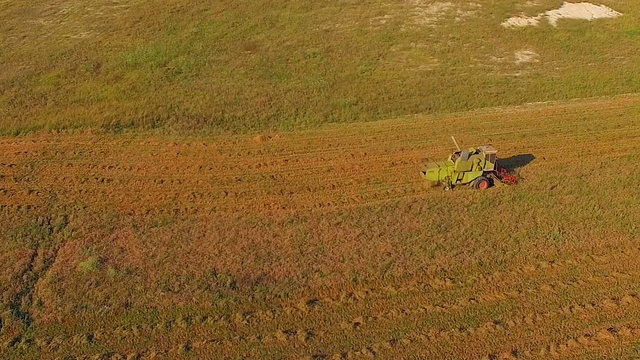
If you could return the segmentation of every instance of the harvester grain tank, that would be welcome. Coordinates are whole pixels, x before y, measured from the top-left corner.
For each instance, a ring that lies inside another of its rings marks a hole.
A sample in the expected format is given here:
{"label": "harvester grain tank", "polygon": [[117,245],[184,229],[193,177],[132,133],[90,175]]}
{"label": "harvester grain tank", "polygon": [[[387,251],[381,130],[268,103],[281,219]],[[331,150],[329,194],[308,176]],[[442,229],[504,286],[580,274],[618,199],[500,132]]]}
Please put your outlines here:
{"label": "harvester grain tank", "polygon": [[443,185],[446,191],[457,185],[464,185],[471,184],[473,188],[483,190],[488,188],[497,181],[503,183],[510,185],[514,185],[516,181],[515,177],[498,164],[497,155],[497,151],[492,145],[483,145],[476,148],[461,149],[452,135],[452,139],[457,149],[445,161],[426,164],[426,168],[421,173],[422,177],[432,185]]}

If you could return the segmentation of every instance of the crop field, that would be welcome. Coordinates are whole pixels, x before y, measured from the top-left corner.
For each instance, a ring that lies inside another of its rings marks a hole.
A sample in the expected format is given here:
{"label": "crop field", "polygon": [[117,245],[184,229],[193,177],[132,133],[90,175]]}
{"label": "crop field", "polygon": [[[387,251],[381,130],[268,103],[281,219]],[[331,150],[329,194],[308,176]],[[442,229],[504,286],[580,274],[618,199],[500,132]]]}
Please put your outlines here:
{"label": "crop field", "polygon": [[[266,0],[89,0],[0,0],[0,359],[510,359],[639,359],[640,349],[640,6],[633,0],[600,0],[593,3],[556,0],[342,0],[320,1]],[[518,177],[516,186],[497,185],[486,190],[427,188],[418,174],[426,162],[444,160],[453,148],[451,134],[465,147],[493,144],[501,164]]]}
{"label": "crop field", "polygon": [[[80,132],[35,134],[0,139],[0,214],[1,274],[0,357],[5,358],[214,358],[218,359],[263,358],[341,359],[346,358],[622,359],[640,357],[639,238],[640,95],[623,96],[495,108],[447,115],[406,117],[382,122],[329,125],[309,130],[252,135],[177,136],[138,132],[127,134]],[[417,175],[424,161],[444,158],[451,148],[450,133],[465,145],[492,142],[504,164],[518,175],[516,187],[497,186],[485,191],[425,189]]]}

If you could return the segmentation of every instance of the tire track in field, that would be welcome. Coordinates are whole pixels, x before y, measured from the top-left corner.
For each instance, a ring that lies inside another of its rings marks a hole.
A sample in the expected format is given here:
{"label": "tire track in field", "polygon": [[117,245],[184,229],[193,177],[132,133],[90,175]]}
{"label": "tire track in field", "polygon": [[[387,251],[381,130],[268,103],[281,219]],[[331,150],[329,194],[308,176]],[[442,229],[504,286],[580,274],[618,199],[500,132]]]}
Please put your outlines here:
{"label": "tire track in field", "polygon": [[[417,150],[405,155],[398,163],[394,163],[394,151],[387,149],[381,154],[358,154],[362,150],[370,149],[371,144],[361,143],[354,148],[352,164],[360,164],[364,169],[353,171],[341,171],[340,180],[336,181],[334,172],[316,171],[350,163],[339,154],[349,148],[339,144],[333,149],[335,158],[320,158],[307,148],[302,154],[314,157],[306,162],[302,156],[299,160],[300,168],[280,164],[272,157],[274,150],[265,149],[261,156],[272,160],[258,163],[260,169],[253,171],[240,183],[232,181],[234,172],[225,166],[209,167],[217,175],[213,178],[205,171],[199,181],[216,180],[218,185],[213,186],[201,196],[203,201],[179,200],[184,193],[183,188],[199,188],[193,181],[171,178],[159,166],[155,168],[147,166],[146,169],[158,169],[152,178],[139,178],[135,182],[125,177],[131,174],[111,175],[84,176],[84,196],[93,193],[112,197],[110,187],[118,183],[123,189],[140,193],[143,188],[147,197],[140,199],[137,204],[149,204],[160,197],[162,201],[177,201],[191,205],[169,209],[157,210],[155,205],[141,210],[140,215],[152,215],[160,211],[164,214],[210,214],[215,212],[325,210],[379,203],[423,194],[413,186],[419,182],[417,175],[413,180],[405,176],[398,180],[398,173],[405,173],[413,162],[406,159],[418,156]],[[317,184],[302,184],[300,189],[291,190],[289,186],[265,189],[261,185],[283,181],[267,177],[289,172],[292,177],[303,178],[312,177],[317,180]],[[111,151],[115,164],[88,166],[93,169],[109,171],[121,167],[116,160],[126,158],[126,153]],[[252,156],[237,152],[230,155],[231,163],[247,158],[252,163]],[[604,131],[611,134],[630,134],[626,129],[611,128]],[[390,139],[385,138],[388,144],[395,144],[405,137],[398,135]],[[192,161],[182,168],[176,168],[183,173],[189,173]],[[246,173],[246,168],[252,164],[234,165]],[[89,150],[89,154],[103,154],[106,150]],[[116,202],[126,202],[131,197],[121,196]],[[138,169],[136,173],[149,175],[150,171]],[[218,184],[230,180],[226,190]],[[140,182],[139,189],[125,185]],[[115,142],[104,141],[101,146],[107,147]],[[597,146],[600,140],[594,139],[592,145]],[[575,127],[571,125],[557,128],[562,129]],[[376,179],[367,179],[372,175],[378,175]],[[167,195],[167,187],[174,189]],[[587,139],[596,135],[586,134]],[[380,168],[380,161],[386,165]],[[398,127],[389,127],[394,131]],[[603,137],[601,130],[598,136]],[[186,179],[191,176],[182,176]]]}
{"label": "tire track in field", "polygon": [[[315,172],[329,166],[338,160],[352,160],[352,161],[368,159],[370,163],[379,163],[381,159],[395,157],[398,153],[407,152],[405,143],[403,146],[398,145],[398,149],[389,149],[381,154],[369,154],[364,150],[371,150],[371,144],[364,144],[359,150],[363,155],[352,153],[352,158],[343,155],[347,149],[343,147],[336,149],[336,155],[332,157],[318,157],[317,152],[307,149],[305,155],[312,155],[313,159],[305,159],[304,155],[297,159],[286,156],[282,160],[276,159],[272,156],[267,157],[269,160],[258,161],[257,165],[237,163],[231,167],[222,170],[230,171],[231,175],[239,175],[246,174],[247,167],[254,166],[258,166],[258,171],[273,172],[269,163],[284,169],[280,172],[290,171],[296,173],[304,171]],[[599,139],[606,135],[613,135],[610,133],[620,133],[628,136],[630,134],[628,129],[614,129],[604,130],[600,129],[596,135],[596,132],[584,135],[585,141],[590,138],[599,137],[593,140],[594,145],[600,143]],[[413,159],[424,151],[416,149],[411,151]],[[583,135],[569,134],[564,136],[573,138]],[[557,135],[551,138],[558,140],[563,139],[563,136]],[[242,160],[248,156],[239,156],[233,157]],[[233,169],[238,169],[240,173],[232,173]],[[303,163],[299,167],[291,165]],[[562,134],[563,132],[559,130],[556,134]]]}
{"label": "tire track in field", "polygon": [[[402,337],[389,339],[373,343],[356,350],[346,350],[333,354],[313,354],[312,358],[327,359],[347,359],[362,356],[374,356],[384,354],[388,356],[390,351],[399,349],[400,345],[423,344],[431,344],[438,341],[455,339],[461,342],[470,337],[481,338],[485,336],[495,337],[521,326],[537,326],[558,317],[578,318],[588,318],[617,309],[622,309],[640,308],[640,302],[636,293],[628,293],[617,297],[607,298],[602,301],[571,304],[549,311],[531,312],[517,317],[506,319],[495,319],[477,326],[465,327],[457,327],[445,329],[439,328],[430,328],[425,330],[412,332]],[[565,353],[572,348],[573,343],[589,343],[591,336],[584,335],[566,343],[544,345],[540,351],[543,355],[549,348],[558,354]],[[487,355],[486,359],[514,359],[523,356],[531,356],[532,352],[528,350],[514,350],[510,352],[497,354],[493,353]],[[640,330],[636,332],[624,332],[639,338],[640,334]],[[605,339],[612,336],[606,335]],[[614,331],[604,330],[610,333]],[[618,329],[613,333],[619,333]]]}
{"label": "tire track in field", "polygon": [[[509,299],[516,299],[526,296],[543,293],[554,293],[559,290],[571,288],[579,289],[587,285],[606,285],[612,282],[629,281],[640,276],[640,272],[632,273],[625,273],[613,271],[605,275],[591,277],[574,281],[564,281],[560,280],[546,283],[534,287],[517,290],[489,293],[473,297],[463,297],[458,300],[444,303],[420,305],[412,308],[402,308],[378,313],[372,316],[357,316],[350,322],[343,322],[336,326],[324,327],[320,329],[315,328],[305,329],[287,329],[282,331],[288,334],[296,334],[299,340],[301,331],[309,335],[308,339],[322,335],[331,329],[363,329],[370,326],[375,326],[375,322],[385,320],[399,320],[406,318],[436,313],[448,313],[459,312],[471,306],[485,305]],[[246,343],[269,342],[275,338],[282,338],[275,334],[251,335],[230,340],[220,340],[218,344],[235,345]],[[337,304],[350,303],[368,298],[366,293],[355,293],[346,298],[340,298]],[[317,303],[301,303],[298,307],[294,308],[293,312],[305,314],[311,310],[305,307],[315,307]],[[247,326],[256,325],[250,318],[245,318],[243,324]],[[569,309],[577,309],[581,306],[574,306]],[[511,325],[511,320],[505,322]],[[517,320],[512,323],[519,324]],[[635,299],[635,294],[630,295]],[[585,309],[590,307],[586,304]],[[625,297],[627,303],[629,298]]]}
{"label": "tire track in field", "polygon": [[[584,255],[574,258],[544,261],[523,265],[513,270],[507,271],[498,271],[488,274],[479,274],[460,279],[456,279],[448,277],[437,277],[422,281],[415,281],[400,287],[389,286],[381,287],[366,287],[335,295],[328,295],[303,298],[295,304],[283,305],[282,309],[289,313],[304,313],[319,306],[334,307],[382,298],[398,295],[405,295],[429,291],[443,291],[450,290],[467,285],[485,285],[499,282],[505,279],[514,279],[531,278],[563,269],[594,264],[607,264],[613,261],[621,261],[625,259],[633,259],[640,255],[640,248],[633,246],[628,248],[619,248],[604,255]],[[613,271],[605,278],[628,278],[629,276],[621,272]],[[559,281],[545,286],[541,286],[544,291],[564,286]],[[496,294],[487,294],[487,299],[498,298],[513,292],[508,292],[502,295]],[[580,284],[572,284],[576,287]],[[473,303],[474,299],[468,302]]]}
{"label": "tire track in field", "polygon": [[[305,315],[314,310],[322,308],[333,309],[346,305],[362,302],[368,302],[391,296],[406,295],[428,291],[447,291],[466,285],[485,285],[499,282],[505,279],[515,278],[519,279],[538,276],[562,269],[599,263],[606,264],[614,260],[619,261],[625,258],[633,259],[640,254],[640,248],[631,247],[618,249],[605,255],[584,255],[577,258],[571,258],[562,260],[540,261],[536,263],[524,265],[510,271],[498,271],[488,274],[472,275],[466,278],[457,280],[449,277],[445,277],[413,282],[404,286],[367,287],[334,295],[328,295],[304,298],[295,303],[284,304],[278,308],[267,310],[275,316],[279,314],[294,315]],[[467,305],[479,304],[498,301],[510,298],[516,298],[526,294],[538,293],[543,291],[552,292],[558,289],[572,287],[579,287],[589,283],[605,283],[609,280],[614,281],[622,279],[630,279],[633,275],[617,271],[610,271],[607,275],[590,277],[585,280],[570,282],[560,280],[543,284],[536,288],[490,293],[473,297],[466,297],[454,302],[431,305],[426,309],[422,306],[418,306],[412,311],[401,310],[397,313],[424,313],[428,310],[434,312],[459,310]],[[242,315],[246,317],[244,324],[249,324],[254,314],[250,312]],[[258,310],[259,318],[263,317]],[[379,318],[385,318],[383,313]]]}
{"label": "tire track in field", "polygon": [[[327,182],[331,177],[327,175],[318,177],[318,185],[307,186],[305,191],[294,191],[294,196],[300,198],[292,203],[290,195],[278,194],[278,189],[269,191],[273,194],[264,196],[264,190],[254,187],[262,181],[254,181],[244,184],[245,192],[238,192],[237,185],[235,193],[220,190],[224,196],[214,193],[203,194],[203,198],[211,199],[217,204],[208,211],[214,211],[275,210],[289,210],[327,208],[339,208],[343,206],[350,206],[356,204],[404,198],[409,194],[417,196],[420,192],[412,187],[413,182],[400,181],[390,182],[385,179],[395,177],[393,168],[388,168],[388,174],[379,180],[383,183],[375,186],[357,180],[363,174],[357,173],[348,175],[340,182]],[[172,184],[174,180],[156,179],[152,184]],[[174,198],[181,194],[181,184],[176,183]],[[309,194],[314,194],[319,201],[309,201]],[[190,213],[197,212],[203,205],[197,204]],[[108,186],[110,182],[107,177],[103,185]],[[349,193],[354,195],[345,199],[337,196],[348,196]],[[377,170],[371,170],[371,173],[384,174]],[[167,193],[159,188],[157,193]],[[180,214],[181,209],[171,210]],[[154,189],[149,189],[149,194],[153,194]],[[222,200],[224,198],[233,199],[228,201]],[[260,201],[254,201],[257,197]]]}
{"label": "tire track in field", "polygon": [[[489,293],[471,297],[462,297],[455,301],[434,304],[416,305],[410,308],[402,308],[381,312],[367,317],[365,321],[360,320],[358,327],[362,327],[363,324],[382,320],[399,320],[405,318],[435,313],[450,313],[462,311],[472,306],[486,305],[500,301],[517,299],[543,293],[554,294],[561,290],[574,288],[579,289],[587,285],[606,285],[613,282],[628,281],[640,275],[640,272],[626,273],[614,271],[605,275],[599,276],[591,276],[585,279],[581,279],[573,281],[564,281],[562,280],[547,282],[535,287],[531,287],[519,290],[513,290]],[[364,319],[365,317],[358,317],[358,319]]]}
{"label": "tire track in field", "polygon": [[[620,261],[626,258],[635,258],[640,252],[640,248],[631,247],[629,248],[620,248],[604,255],[584,255],[577,258],[543,261],[527,264],[510,271],[498,271],[488,274],[473,275],[461,280],[450,278],[433,278],[429,280],[415,282],[399,287],[388,286],[379,288],[369,287],[338,294],[304,298],[296,303],[284,303],[280,306],[268,309],[261,309],[217,317],[201,316],[195,319],[180,318],[159,323],[152,329],[186,328],[197,325],[233,328],[251,327],[263,323],[279,322],[281,317],[304,317],[313,312],[323,308],[332,312],[340,307],[356,303],[369,302],[390,296],[403,295],[428,291],[445,291],[466,285],[483,285],[499,282],[503,279],[539,276],[568,267],[600,263],[605,264],[615,260]],[[442,303],[419,305],[412,308],[404,308],[382,312],[366,318],[354,316],[355,319],[361,318],[360,325],[374,321],[393,319],[432,313],[461,311],[469,306],[480,305],[545,292],[552,293],[559,289],[580,287],[589,284],[606,284],[611,281],[630,280],[640,274],[613,271],[601,276],[597,276],[575,281],[551,281],[532,288],[489,293],[470,297],[462,297],[455,301]],[[284,329],[278,338],[300,338],[302,332],[313,332],[313,329]],[[120,335],[132,335],[139,334],[141,329],[133,327],[113,330]],[[266,336],[252,335],[254,342]],[[343,322],[339,327],[345,327]],[[78,338],[84,334],[77,334]],[[252,341],[250,337],[245,341]],[[97,339],[99,336],[90,336]]]}
{"label": "tire track in field", "polygon": [[[495,359],[506,360],[537,358],[549,359],[550,357],[556,359],[565,358],[580,355],[578,354],[590,351],[600,350],[604,347],[608,348],[619,347],[623,343],[631,344],[640,341],[640,324],[633,322],[628,322],[621,325],[615,325],[603,327],[597,329],[584,331],[582,335],[572,337],[565,341],[550,343],[534,349],[524,349],[515,348],[509,352],[493,353],[484,356],[483,359],[491,360]],[[626,307],[626,304],[618,304],[624,300],[608,299],[609,301],[601,307],[614,308],[617,306]],[[580,309],[581,312],[586,310]]]}
{"label": "tire track in field", "polygon": [[[316,359],[348,359],[360,357],[375,357],[379,355],[389,356],[393,352],[402,350],[403,346],[422,344],[432,344],[439,341],[455,339],[463,341],[472,337],[479,339],[485,336],[499,336],[511,330],[526,326],[538,326],[560,317],[586,319],[620,309],[628,310],[640,307],[640,302],[636,293],[629,293],[597,301],[569,304],[549,311],[531,312],[511,318],[503,319],[495,319],[476,326],[446,328],[431,328],[410,333],[402,337],[393,338],[369,344],[355,350],[344,350],[337,353],[329,354],[315,352],[307,358]],[[547,344],[533,350],[513,349],[507,352],[487,354],[483,359],[514,359],[541,356],[551,356],[555,358],[575,354],[576,350],[588,350],[603,344],[610,346],[618,344],[614,341],[621,338],[627,341],[640,339],[640,326],[623,325],[616,327],[609,327],[569,339],[564,342]],[[191,349],[226,348],[233,348],[241,344],[248,346],[289,346],[306,344],[322,333],[317,333],[312,329],[288,329],[276,331],[273,335],[259,335],[237,336],[231,339],[206,339],[190,341],[174,344],[169,351],[162,351],[151,354],[147,351],[136,353],[141,357],[148,355],[168,355],[187,351]],[[59,344],[60,339],[48,340],[38,339],[35,343],[55,349]],[[86,342],[86,335],[77,335],[72,342]]]}
{"label": "tire track in field", "polygon": [[[548,271],[557,270],[564,267],[597,262],[606,263],[611,258],[620,259],[620,255],[632,256],[639,248],[620,249],[619,254],[611,253],[604,256],[583,256],[578,259],[569,259],[558,261],[544,261],[523,266],[510,272],[497,272],[487,275],[477,275],[458,281],[448,278],[438,278],[402,287],[368,288],[333,296],[318,297],[300,301],[296,304],[284,304],[278,308],[264,309],[214,317],[208,316],[198,316],[194,318],[182,317],[172,320],[160,322],[153,326],[122,326],[110,331],[100,331],[92,333],[80,333],[71,337],[71,341],[80,345],[97,343],[102,339],[130,337],[137,338],[144,332],[151,333],[176,329],[187,329],[195,327],[214,327],[226,329],[250,329],[260,324],[281,322],[282,317],[304,318],[315,311],[323,308],[335,312],[338,307],[364,301],[369,302],[389,295],[438,290],[448,290],[464,284],[485,284],[516,276],[542,275]],[[553,293],[559,289],[582,287],[588,284],[606,284],[611,281],[631,280],[640,274],[613,271],[605,275],[570,282],[559,280],[520,290],[487,293],[473,297],[462,297],[455,301],[442,303],[419,305],[412,308],[403,308],[382,312],[369,317],[355,316],[351,323],[344,322],[331,326],[318,329],[311,327],[281,329],[273,333],[240,335],[225,339],[209,339],[195,342],[193,346],[205,347],[216,346],[235,346],[239,344],[278,344],[282,346],[295,343],[304,344],[330,330],[370,326],[377,321],[392,320],[443,312],[450,313],[460,311],[466,308],[544,292]],[[34,345],[50,350],[58,348],[64,341],[59,338],[36,338],[22,337],[6,347],[17,348]]]}
{"label": "tire track in field", "polygon": [[[558,289],[583,286],[589,284],[607,283],[609,281],[619,281],[623,279],[631,279],[634,275],[614,271],[606,275],[573,282],[559,281],[546,283],[534,288],[485,294],[477,297],[465,297],[453,302],[432,305],[420,306],[410,309],[401,309],[380,313],[372,317],[357,317],[352,324],[347,324],[347,327],[359,327],[365,324],[369,326],[372,322],[382,320],[397,320],[403,317],[423,315],[427,313],[450,312],[460,311],[470,306],[480,305],[508,299],[513,299],[542,292],[554,292]],[[278,322],[280,317],[287,316],[304,316],[323,303],[323,300],[314,299],[298,304],[292,307],[286,306],[279,311],[275,309],[241,313],[213,318],[205,316],[194,320],[184,319],[160,323],[150,330],[158,329],[185,328],[196,326],[234,328],[250,328],[264,322]],[[311,328],[288,328],[279,330],[274,333],[237,336],[227,339],[210,339],[200,343],[204,346],[235,346],[241,344],[263,344],[276,343],[282,346],[291,343],[303,344],[323,334],[332,328],[345,328],[345,322],[338,325],[319,329]],[[353,292],[336,300],[332,299],[332,307],[364,300],[370,298],[371,293],[363,292]],[[435,281],[427,285],[434,289],[441,289],[448,288],[451,284],[447,281]],[[562,265],[551,263],[540,263],[538,269],[547,269],[556,268]],[[119,334],[137,334],[141,330],[121,328]],[[495,277],[486,277],[484,281],[490,281]],[[567,261],[566,264],[574,264],[574,261]],[[531,267],[527,267],[527,273],[531,272]]]}

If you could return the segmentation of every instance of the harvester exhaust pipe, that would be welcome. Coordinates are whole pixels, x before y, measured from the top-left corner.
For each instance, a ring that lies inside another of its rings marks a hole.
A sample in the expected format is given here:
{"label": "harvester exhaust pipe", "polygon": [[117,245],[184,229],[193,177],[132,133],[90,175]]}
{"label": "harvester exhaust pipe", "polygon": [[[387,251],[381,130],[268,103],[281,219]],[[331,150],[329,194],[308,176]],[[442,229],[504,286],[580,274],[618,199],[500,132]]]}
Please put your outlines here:
{"label": "harvester exhaust pipe", "polygon": [[459,146],[454,137],[455,136],[451,136],[451,138],[453,141],[458,151],[462,151],[461,150]]}

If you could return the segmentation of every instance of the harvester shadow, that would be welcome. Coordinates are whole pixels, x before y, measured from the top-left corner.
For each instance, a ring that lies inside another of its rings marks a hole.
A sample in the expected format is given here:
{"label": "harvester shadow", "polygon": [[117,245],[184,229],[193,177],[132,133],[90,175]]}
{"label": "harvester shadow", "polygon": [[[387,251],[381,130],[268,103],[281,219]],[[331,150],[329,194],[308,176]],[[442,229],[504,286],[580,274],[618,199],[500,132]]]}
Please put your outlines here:
{"label": "harvester shadow", "polygon": [[505,158],[499,159],[499,164],[510,172],[512,172],[527,165],[532,162],[536,157],[532,154],[521,154]]}

